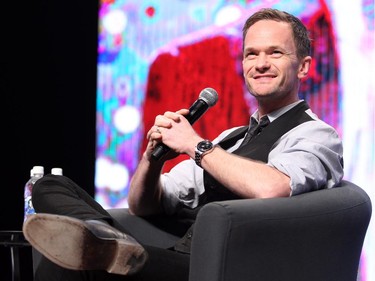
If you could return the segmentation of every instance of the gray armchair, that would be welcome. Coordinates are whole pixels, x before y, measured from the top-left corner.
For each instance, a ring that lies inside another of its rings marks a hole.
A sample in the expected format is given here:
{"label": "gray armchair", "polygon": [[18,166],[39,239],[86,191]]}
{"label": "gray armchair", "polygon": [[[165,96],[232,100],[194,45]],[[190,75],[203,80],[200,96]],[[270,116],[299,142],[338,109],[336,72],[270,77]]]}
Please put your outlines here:
{"label": "gray armchair", "polygon": [[[210,203],[200,210],[195,225],[190,259],[191,263],[189,281],[240,281],[244,280],[259,281],[352,281],[356,280],[364,240],[371,216],[372,208],[370,199],[364,190],[349,181],[343,181],[340,187],[316,191],[287,198],[261,199],[245,199]],[[165,224],[161,228],[156,222],[129,215],[126,209],[110,209],[109,211],[120,224],[130,225],[132,234],[136,236],[141,243],[164,247],[172,246],[179,238],[170,231],[165,230],[174,228]],[[34,260],[36,266],[38,258]]]}

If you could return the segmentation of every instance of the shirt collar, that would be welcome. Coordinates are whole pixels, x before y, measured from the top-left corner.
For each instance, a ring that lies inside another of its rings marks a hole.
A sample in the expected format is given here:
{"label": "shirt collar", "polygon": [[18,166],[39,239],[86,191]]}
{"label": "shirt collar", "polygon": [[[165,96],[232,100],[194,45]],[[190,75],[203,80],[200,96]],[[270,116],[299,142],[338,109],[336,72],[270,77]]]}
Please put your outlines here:
{"label": "shirt collar", "polygon": [[[291,109],[298,104],[304,100],[300,100],[293,103],[276,110],[268,114],[267,115],[270,121],[271,122],[272,122],[283,114]],[[250,116],[253,118],[255,118],[259,123],[259,114],[258,109]]]}

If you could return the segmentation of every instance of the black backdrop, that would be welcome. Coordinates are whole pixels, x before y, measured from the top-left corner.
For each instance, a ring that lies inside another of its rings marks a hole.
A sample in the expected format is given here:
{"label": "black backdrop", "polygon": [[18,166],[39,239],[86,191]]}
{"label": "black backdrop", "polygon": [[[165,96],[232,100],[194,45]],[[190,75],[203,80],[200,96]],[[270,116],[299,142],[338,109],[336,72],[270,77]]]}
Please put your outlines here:
{"label": "black backdrop", "polygon": [[[33,165],[44,165],[46,174],[54,167],[61,167],[66,175],[74,180],[91,194],[94,195],[96,76],[98,17],[99,2],[89,0],[69,2],[65,1],[47,0],[33,1],[3,1],[0,5],[0,41],[0,66],[1,124],[2,151],[1,156],[2,168],[0,194],[0,230],[21,230],[23,218],[23,189]],[[0,280],[11,280],[10,269],[10,252],[8,248],[0,247]],[[22,248],[21,253],[22,280],[31,280],[31,256],[28,248]]]}

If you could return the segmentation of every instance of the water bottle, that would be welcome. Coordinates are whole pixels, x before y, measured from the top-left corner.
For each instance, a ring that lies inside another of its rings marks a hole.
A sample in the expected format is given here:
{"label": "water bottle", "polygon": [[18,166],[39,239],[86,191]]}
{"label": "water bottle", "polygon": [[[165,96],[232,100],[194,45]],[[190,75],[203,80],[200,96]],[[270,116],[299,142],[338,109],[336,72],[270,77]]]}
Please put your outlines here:
{"label": "water bottle", "polygon": [[32,188],[36,181],[44,176],[44,167],[42,166],[35,166],[31,169],[30,174],[30,178],[25,185],[24,192],[24,221],[26,220],[28,216],[35,213],[35,211],[32,204]]}
{"label": "water bottle", "polygon": [[51,174],[54,175],[63,175],[63,169],[61,168],[52,168],[51,170]]}

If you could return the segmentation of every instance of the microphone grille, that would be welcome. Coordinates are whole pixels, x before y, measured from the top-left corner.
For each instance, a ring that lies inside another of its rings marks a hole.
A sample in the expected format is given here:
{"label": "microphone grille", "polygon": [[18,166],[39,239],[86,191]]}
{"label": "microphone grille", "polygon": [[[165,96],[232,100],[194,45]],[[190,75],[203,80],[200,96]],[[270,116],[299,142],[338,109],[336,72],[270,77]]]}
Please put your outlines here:
{"label": "microphone grille", "polygon": [[218,95],[216,91],[212,88],[204,88],[200,93],[199,98],[203,99],[208,105],[210,107],[214,105],[215,105],[218,100]]}

